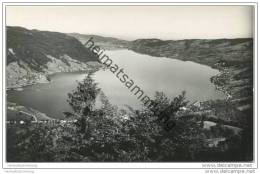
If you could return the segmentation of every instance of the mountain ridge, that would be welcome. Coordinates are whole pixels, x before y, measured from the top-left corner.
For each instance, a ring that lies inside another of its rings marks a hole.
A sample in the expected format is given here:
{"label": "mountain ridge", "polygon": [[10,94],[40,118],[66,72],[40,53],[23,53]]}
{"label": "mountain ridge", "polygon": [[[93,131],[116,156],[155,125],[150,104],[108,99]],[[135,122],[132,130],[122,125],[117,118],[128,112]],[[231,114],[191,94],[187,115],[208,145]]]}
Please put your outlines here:
{"label": "mountain ridge", "polygon": [[87,34],[73,33],[68,33],[68,35],[74,37],[79,40],[82,44],[85,44],[88,39],[92,38],[96,45],[100,46],[103,49],[109,50],[120,49],[124,49],[128,48],[128,46],[131,41],[128,41],[112,37],[107,37],[96,35]]}
{"label": "mountain ridge", "polygon": [[83,45],[75,38],[67,35],[63,33],[46,31],[33,30],[29,30],[25,28],[21,27],[11,27],[7,26],[6,59],[7,88],[14,88],[42,82],[47,82],[48,80],[47,76],[54,73],[59,72],[82,71],[89,69],[89,62],[97,62],[98,57]]}
{"label": "mountain ridge", "polygon": [[253,38],[240,38],[238,39],[205,39],[171,40],[149,39],[139,39],[132,42],[130,48],[134,51],[140,53],[147,54],[158,57],[165,57],[183,60],[184,61],[191,61],[207,65],[214,67],[214,65],[220,61],[224,61],[230,64],[235,63],[252,61],[253,53],[252,48],[253,50]]}

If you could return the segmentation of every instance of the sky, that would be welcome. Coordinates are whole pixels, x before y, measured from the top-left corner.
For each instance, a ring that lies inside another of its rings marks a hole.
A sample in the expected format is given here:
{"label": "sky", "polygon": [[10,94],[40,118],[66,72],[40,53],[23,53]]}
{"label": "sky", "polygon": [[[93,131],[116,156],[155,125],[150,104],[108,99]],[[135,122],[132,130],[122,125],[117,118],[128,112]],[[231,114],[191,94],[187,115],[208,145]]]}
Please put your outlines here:
{"label": "sky", "polygon": [[131,40],[145,38],[156,38],[165,40],[194,39],[207,39],[230,38],[244,38],[253,37],[253,16],[254,10],[252,6],[6,6],[6,24],[9,26],[21,26],[29,29],[33,29],[53,31],[68,33],[74,32],[84,34],[95,34],[103,36],[108,36],[115,37],[127,40]]}

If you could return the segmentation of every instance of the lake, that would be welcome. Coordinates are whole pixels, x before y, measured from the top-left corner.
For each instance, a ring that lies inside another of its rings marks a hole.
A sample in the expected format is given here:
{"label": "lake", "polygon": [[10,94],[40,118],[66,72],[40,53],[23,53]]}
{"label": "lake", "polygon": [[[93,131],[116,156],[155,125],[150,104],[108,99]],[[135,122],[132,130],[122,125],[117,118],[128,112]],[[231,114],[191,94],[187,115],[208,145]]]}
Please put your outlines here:
{"label": "lake", "polygon": [[[129,50],[117,50],[115,51],[106,51],[105,54],[109,56],[119,67],[124,69],[124,73],[128,75],[131,80],[143,90],[146,95],[152,98],[154,95],[155,91],[162,91],[169,97],[173,97],[179,95],[184,89],[186,92],[187,99],[192,102],[197,101],[203,101],[211,99],[223,99],[225,96],[222,92],[216,91],[214,86],[210,81],[210,77],[211,77],[219,73],[219,71],[207,66],[192,62],[186,62],[174,59],[153,57],[148,55],[139,54]],[[55,118],[63,118],[62,111],[71,111],[71,109],[67,102],[67,93],[72,91],[77,86],[77,82],[83,79],[87,75],[83,73],[74,73],[58,73],[50,76],[51,80],[51,83],[40,84],[24,87],[24,91],[8,91],[8,101],[17,103],[21,105],[30,107],[45,113],[49,116]],[[109,99],[111,103],[120,107],[127,105],[137,108],[141,107],[141,103],[137,98],[116,76],[108,69],[106,70],[98,70],[93,76],[98,85]]]}

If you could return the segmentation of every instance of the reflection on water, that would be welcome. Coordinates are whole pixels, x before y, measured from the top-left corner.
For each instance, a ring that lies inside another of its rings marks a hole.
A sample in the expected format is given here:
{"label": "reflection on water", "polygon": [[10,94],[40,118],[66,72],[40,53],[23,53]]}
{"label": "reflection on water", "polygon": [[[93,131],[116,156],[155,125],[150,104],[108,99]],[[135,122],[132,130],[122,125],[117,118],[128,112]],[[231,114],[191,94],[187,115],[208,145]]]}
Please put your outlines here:
{"label": "reflection on water", "polygon": [[[142,55],[128,50],[119,50],[117,51],[107,51],[106,53],[120,68],[124,68],[124,72],[136,83],[147,95],[152,97],[155,91],[162,91],[170,97],[180,94],[183,90],[187,91],[187,98],[191,101],[202,101],[210,99],[216,99],[225,97],[221,92],[216,91],[214,85],[210,83],[209,78],[219,72],[207,66],[191,62],[184,62],[179,60],[163,58],[157,58],[146,55]],[[62,118],[62,111],[70,111],[71,109],[67,102],[67,93],[74,89],[77,85],[76,80],[82,80],[85,76],[85,74],[79,73],[59,73],[51,76],[51,83],[45,84],[41,84],[25,87],[23,91],[8,91],[8,101],[15,102],[22,105],[31,107],[45,113],[50,116],[56,118]],[[94,79],[99,83],[99,87],[103,90],[105,94],[109,98],[111,103],[121,107],[126,104],[138,108],[141,103],[133,93],[127,88],[125,86],[110,70],[100,70],[93,75]]]}
{"label": "reflection on water", "polygon": [[[119,67],[124,69],[125,74],[131,79],[149,96],[153,97],[155,91],[162,91],[168,95],[166,96],[173,97],[179,95],[184,89],[187,93],[187,98],[191,101],[204,101],[210,99],[216,99],[225,97],[221,92],[215,90],[214,86],[209,79],[218,73],[218,71],[207,66],[191,62],[186,62],[174,59],[162,58],[158,58],[140,54],[127,50],[120,50],[118,51],[111,51],[107,53],[110,57]],[[99,85],[108,97],[112,103],[121,106],[125,104],[128,104],[137,108],[141,103],[134,94],[130,92],[118,78],[109,70],[98,71],[94,76]]]}

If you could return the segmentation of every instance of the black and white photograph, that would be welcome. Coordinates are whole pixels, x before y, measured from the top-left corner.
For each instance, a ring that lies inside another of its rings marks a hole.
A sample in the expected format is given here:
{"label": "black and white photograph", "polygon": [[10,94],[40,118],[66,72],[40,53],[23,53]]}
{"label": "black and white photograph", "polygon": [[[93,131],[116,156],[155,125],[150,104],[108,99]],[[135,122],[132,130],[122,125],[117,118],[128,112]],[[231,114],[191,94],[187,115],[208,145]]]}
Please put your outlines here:
{"label": "black and white photograph", "polygon": [[16,4],[4,4],[3,43],[3,58],[4,121],[4,159],[6,163],[79,163],[83,165],[90,163],[169,163],[240,162],[252,163],[256,160],[255,147],[255,97],[255,63],[256,59],[255,48],[255,17],[256,6],[240,4],[163,5],[135,4],[80,4]]}

